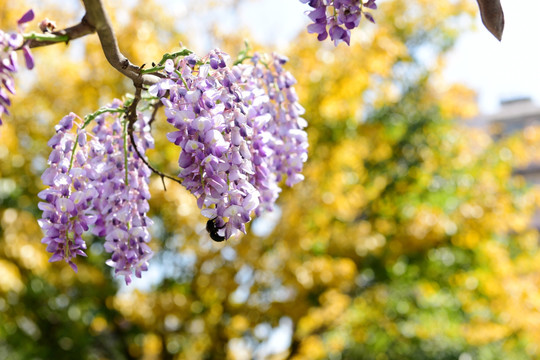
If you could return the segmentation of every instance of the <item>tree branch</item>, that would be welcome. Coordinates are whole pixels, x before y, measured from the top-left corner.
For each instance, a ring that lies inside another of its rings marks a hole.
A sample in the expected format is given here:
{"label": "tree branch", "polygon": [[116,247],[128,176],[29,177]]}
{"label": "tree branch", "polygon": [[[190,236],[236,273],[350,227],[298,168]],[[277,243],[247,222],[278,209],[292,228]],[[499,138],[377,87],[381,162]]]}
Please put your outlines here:
{"label": "tree branch", "polygon": [[[55,31],[49,34],[41,35],[36,34],[32,34],[27,43],[30,48],[45,46],[55,44],[59,42],[68,42],[75,39],[91,34],[95,32],[95,28],[88,23],[85,15],[80,23],[74,26],[61,30]],[[45,38],[52,38],[49,40]]]}
{"label": "tree branch", "polygon": [[149,121],[149,125],[153,125],[151,124],[155,121],[157,113],[159,109],[159,108],[163,106],[163,104],[161,101],[157,101],[157,102],[153,104],[154,109],[152,113],[151,117]]}
{"label": "tree branch", "polygon": [[141,69],[137,66],[131,63],[120,51],[118,45],[112,26],[111,22],[103,6],[102,0],[82,0],[86,9],[86,13],[85,17],[90,25],[94,28],[97,33],[101,43],[105,56],[111,65],[120,72],[129,78],[132,79],[136,86],[149,85],[155,84],[160,78],[149,74],[141,74]]}
{"label": "tree branch", "polygon": [[501,42],[504,26],[504,16],[500,0],[477,0],[479,7],[481,15],[482,21],[486,28]]}

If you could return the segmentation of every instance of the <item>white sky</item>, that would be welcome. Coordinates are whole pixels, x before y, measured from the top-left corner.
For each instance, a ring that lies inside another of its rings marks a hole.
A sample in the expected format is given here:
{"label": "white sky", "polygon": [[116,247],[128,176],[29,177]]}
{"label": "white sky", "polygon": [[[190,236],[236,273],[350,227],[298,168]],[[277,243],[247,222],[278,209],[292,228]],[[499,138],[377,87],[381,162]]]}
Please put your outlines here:
{"label": "white sky", "polygon": [[450,57],[446,74],[448,79],[464,83],[477,91],[481,112],[490,113],[497,111],[500,100],[521,96],[531,96],[536,104],[540,104],[540,23],[538,19],[540,14],[540,0],[501,0],[505,15],[505,28],[502,40],[500,43],[489,33],[484,28],[478,15],[477,22],[477,31],[463,36]]}

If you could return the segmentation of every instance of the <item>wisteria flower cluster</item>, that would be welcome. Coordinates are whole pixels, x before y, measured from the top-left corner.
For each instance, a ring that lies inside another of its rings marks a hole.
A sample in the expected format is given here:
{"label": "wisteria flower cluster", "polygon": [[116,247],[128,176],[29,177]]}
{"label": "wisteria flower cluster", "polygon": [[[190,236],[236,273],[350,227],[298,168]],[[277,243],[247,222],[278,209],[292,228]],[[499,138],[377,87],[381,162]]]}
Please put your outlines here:
{"label": "wisteria flower cluster", "polygon": [[303,3],[306,3],[314,9],[308,12],[308,17],[314,22],[308,26],[308,33],[316,33],[319,41],[324,41],[330,34],[330,39],[334,42],[335,46],[342,41],[350,45],[350,30],[358,27],[362,16],[374,23],[374,19],[370,13],[365,11],[365,8],[374,10],[377,9],[376,0],[369,0],[365,2],[362,0],[299,0]]}
{"label": "wisteria flower cluster", "polygon": [[26,23],[34,19],[34,14],[32,10],[28,10],[18,21],[18,32],[11,32],[7,33],[0,30],[0,125],[2,125],[2,114],[9,114],[8,107],[12,104],[8,93],[15,94],[15,89],[13,75],[18,70],[16,50],[22,47],[22,49],[25,59],[27,68],[31,70],[34,66],[34,60],[28,46],[24,44],[24,40],[22,34]]}
{"label": "wisteria flower cluster", "polygon": [[[149,209],[148,201],[150,197],[148,182],[151,171],[138,156],[128,138],[128,120],[123,116],[124,110],[120,101],[116,101],[109,107],[97,112],[83,123],[74,113],[64,117],[56,127],[56,133],[47,144],[53,149],[48,160],[49,168],[42,174],[42,182],[49,187],[38,194],[41,200],[38,207],[44,212],[39,223],[45,235],[41,242],[47,244],[47,251],[53,254],[49,261],[65,260],[77,272],[77,267],[73,261],[76,256],[86,256],[86,243],[82,237],[84,233],[90,232],[105,239],[104,249],[112,256],[106,263],[115,269],[115,274],[124,276],[126,284],[130,284],[132,274],[138,277],[148,269],[148,260],[153,255],[149,246],[150,236],[148,228],[153,222],[146,215]],[[134,139],[140,153],[153,146],[153,141],[147,121],[140,113],[133,126]],[[89,124],[94,124],[93,130],[88,131]]]}
{"label": "wisteria flower cluster", "polygon": [[[303,180],[302,169],[307,157],[307,122],[300,116],[304,113],[293,86],[297,80],[282,67],[288,60],[280,55],[244,57],[250,62],[229,67],[229,55],[217,49],[201,59],[192,54],[184,57],[170,57],[156,68],[163,73],[163,79],[148,89],[149,94],[158,98],[164,106],[167,119],[176,129],[166,137],[181,148],[179,160],[181,182],[195,197],[203,215],[208,217],[207,229],[214,240],[222,241],[246,230],[245,224],[264,211],[271,211],[280,191],[280,182],[291,186]],[[64,117],[55,128],[56,132],[48,144],[52,149],[42,180],[48,188],[39,193],[42,218],[39,223],[45,235],[42,240],[51,254],[50,262],[64,260],[76,271],[75,257],[86,256],[85,232],[105,238],[104,248],[111,256],[107,263],[115,269],[115,274],[124,276],[127,285],[133,274],[138,277],[148,269],[148,261],[152,255],[148,227],[153,223],[148,216],[150,195],[148,185],[151,170],[140,156],[153,145],[148,118],[138,113],[135,121],[126,115],[128,107],[116,100],[113,104],[81,119],[74,114]],[[129,140],[132,134],[136,148]]]}
{"label": "wisteria flower cluster", "polygon": [[164,64],[166,78],[149,89],[150,94],[160,97],[165,107],[166,118],[177,130],[168,134],[168,139],[182,149],[179,158],[180,173],[179,177],[186,188],[195,195],[202,214],[209,218],[207,229],[214,240],[222,241],[240,232],[246,232],[245,224],[251,220],[252,213],[257,215],[266,210],[271,210],[280,191],[279,182],[285,177],[287,185],[291,186],[303,179],[301,173],[303,165],[307,158],[307,136],[303,128],[308,124],[300,117],[305,110],[299,105],[294,88],[295,80],[291,74],[283,70],[286,58],[275,55],[270,56],[267,62],[263,62],[259,55],[252,56],[250,64],[241,64],[231,68],[227,64],[229,56],[217,48],[200,60],[194,54],[178,59],[168,59]]}

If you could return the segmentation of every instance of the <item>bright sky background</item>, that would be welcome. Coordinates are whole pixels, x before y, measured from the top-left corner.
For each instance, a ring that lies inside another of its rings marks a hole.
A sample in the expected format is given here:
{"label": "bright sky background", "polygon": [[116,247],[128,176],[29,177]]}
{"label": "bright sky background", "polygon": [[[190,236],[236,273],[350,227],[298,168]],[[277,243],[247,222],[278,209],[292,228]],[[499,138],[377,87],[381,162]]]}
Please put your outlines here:
{"label": "bright sky background", "polygon": [[[477,18],[477,30],[463,35],[449,58],[446,74],[447,80],[461,82],[476,90],[481,112],[490,113],[497,111],[501,99],[525,96],[531,96],[536,103],[540,105],[540,24],[538,20],[540,13],[540,0],[501,0],[505,15],[505,27],[502,42],[498,42],[483,26],[479,14]],[[249,26],[255,39],[280,46],[289,43],[299,31],[304,31],[309,19],[303,14],[309,7],[297,0],[260,0],[242,7],[240,14],[241,21]],[[452,1],[450,0],[433,0],[437,1]],[[363,30],[355,29],[357,33]]]}
{"label": "bright sky background", "polygon": [[540,12],[540,0],[502,0],[502,4],[505,15],[505,28],[502,40],[500,43],[489,33],[484,28],[478,15],[477,22],[477,31],[463,36],[450,57],[446,74],[449,80],[459,81],[464,83],[477,91],[481,111],[487,113],[496,112],[500,100],[521,96],[530,96],[536,104],[540,105],[540,24],[538,20]]}

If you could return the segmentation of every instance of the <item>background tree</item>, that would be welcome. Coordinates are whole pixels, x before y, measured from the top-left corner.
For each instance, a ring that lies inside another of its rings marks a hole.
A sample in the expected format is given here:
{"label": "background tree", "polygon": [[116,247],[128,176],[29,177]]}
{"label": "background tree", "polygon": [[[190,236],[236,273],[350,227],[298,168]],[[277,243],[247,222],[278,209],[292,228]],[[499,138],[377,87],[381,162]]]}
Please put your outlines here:
{"label": "background tree", "polygon": [[[280,194],[279,211],[254,223],[247,235],[218,245],[204,235],[205,220],[200,214],[194,199],[185,189],[169,182],[165,192],[158,176],[152,179],[153,247],[156,253],[142,289],[126,288],[113,278],[104,265],[106,255],[98,238],[89,238],[89,259],[80,262],[78,275],[65,264],[49,264],[41,243],[36,197],[48,155],[45,143],[54,133],[53,124],[74,108],[87,113],[130,90],[131,84],[105,62],[95,36],[35,51],[37,77],[17,82],[23,96],[14,97],[13,115],[0,133],[0,358],[168,359],[247,359],[251,358],[338,359],[526,359],[538,357],[538,290],[538,234],[527,225],[539,195],[526,187],[522,180],[511,176],[512,165],[527,155],[527,146],[537,143],[529,133],[526,143],[515,137],[496,144],[485,134],[453,120],[475,114],[474,94],[460,85],[439,85],[444,55],[451,47],[473,10],[469,1],[445,2],[393,0],[382,4],[376,24],[363,40],[338,49],[322,46],[312,35],[301,35],[289,53],[293,73],[298,76],[300,98],[309,115],[310,158],[303,183]],[[173,43],[190,40],[171,32],[174,22],[160,5],[146,1],[130,7],[118,2],[110,10],[123,51],[137,65],[157,59]],[[163,142],[147,155],[160,169],[176,173],[177,150]],[[1,3],[0,24],[13,24],[24,10],[12,2]],[[52,1],[41,5],[58,20],[77,18],[78,7],[55,9]],[[152,130],[157,135],[172,130],[160,117]],[[420,53],[428,48],[435,58],[429,66],[422,62]],[[224,39],[224,48],[234,54],[233,40]]]}

